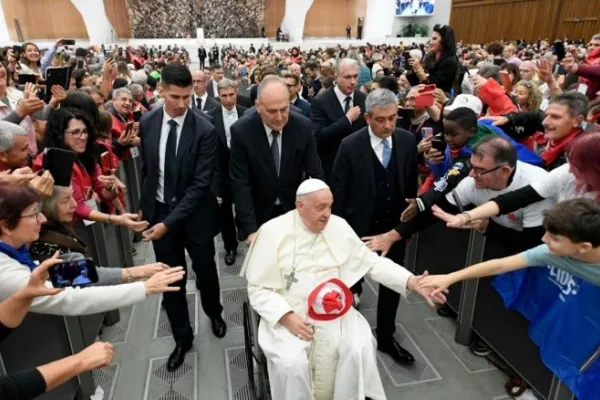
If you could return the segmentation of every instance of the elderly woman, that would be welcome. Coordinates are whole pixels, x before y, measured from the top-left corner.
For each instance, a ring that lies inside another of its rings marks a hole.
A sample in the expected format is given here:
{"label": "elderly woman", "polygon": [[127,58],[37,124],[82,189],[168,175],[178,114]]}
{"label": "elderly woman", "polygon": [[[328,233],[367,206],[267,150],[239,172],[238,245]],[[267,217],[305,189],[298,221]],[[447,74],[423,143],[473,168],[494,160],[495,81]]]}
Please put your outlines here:
{"label": "elderly woman", "polygon": [[[39,208],[40,199],[34,190],[25,185],[9,186],[0,184],[0,299],[7,298],[27,284],[33,270],[38,267],[28,252],[27,244],[38,241],[42,225],[46,222],[46,218]],[[68,287],[54,296],[44,296],[36,298],[31,305],[31,312],[57,315],[74,316],[98,313],[141,302],[148,296],[169,291],[178,291],[178,287],[168,286],[182,279],[184,275],[182,268],[170,268],[156,274],[145,282],[135,282],[112,286],[76,288]],[[58,253],[46,261],[58,260]]]}
{"label": "elderly woman", "polygon": [[[39,234],[39,239],[32,244],[29,250],[32,259],[42,262],[51,257],[58,251],[60,254],[72,252],[87,254],[87,246],[79,239],[72,227],[73,219],[77,204],[73,196],[73,189],[69,186],[54,186],[53,195],[42,200],[40,210],[48,220],[42,227]],[[113,285],[140,279],[150,278],[156,273],[168,268],[163,264],[157,263],[142,266],[126,268],[97,268],[99,280],[97,285]]]}

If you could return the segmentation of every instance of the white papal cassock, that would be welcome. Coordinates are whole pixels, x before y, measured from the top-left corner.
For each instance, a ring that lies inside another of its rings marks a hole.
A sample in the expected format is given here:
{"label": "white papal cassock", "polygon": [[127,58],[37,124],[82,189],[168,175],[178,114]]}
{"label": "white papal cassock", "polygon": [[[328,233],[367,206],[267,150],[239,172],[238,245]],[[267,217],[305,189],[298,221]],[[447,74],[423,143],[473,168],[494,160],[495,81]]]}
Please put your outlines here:
{"label": "white papal cassock", "polygon": [[[306,320],[308,308],[307,300],[310,293],[317,285],[332,278],[340,278],[349,288],[365,275],[406,296],[406,286],[411,273],[404,268],[370,251],[343,218],[332,215],[325,229],[319,235],[309,231],[303,223],[298,212],[294,210],[263,225],[259,230],[246,256],[242,270],[248,280],[248,291],[250,303],[261,317],[258,335],[259,344],[267,357],[273,400],[364,400],[366,396],[376,400],[382,400],[386,398],[377,367],[376,358],[376,343],[368,323],[362,315],[353,308],[342,317],[331,321],[314,321],[315,339],[309,342],[296,337],[277,321],[291,310]],[[287,277],[293,269],[294,255],[296,264],[295,276],[297,280],[286,291]]]}

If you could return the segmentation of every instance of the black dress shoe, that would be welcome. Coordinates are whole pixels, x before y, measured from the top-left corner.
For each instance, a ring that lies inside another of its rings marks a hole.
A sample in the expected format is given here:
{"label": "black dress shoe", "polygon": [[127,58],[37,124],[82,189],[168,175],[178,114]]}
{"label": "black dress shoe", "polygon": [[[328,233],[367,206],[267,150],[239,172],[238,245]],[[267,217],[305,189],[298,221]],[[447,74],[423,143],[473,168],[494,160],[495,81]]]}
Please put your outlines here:
{"label": "black dress shoe", "polygon": [[190,341],[188,342],[180,342],[176,343],[176,347],[168,358],[167,369],[170,372],[177,370],[184,362],[186,353],[190,350],[192,346],[192,342]]}
{"label": "black dress shoe", "polygon": [[211,318],[212,329],[214,334],[217,338],[223,338],[226,334],[227,330],[227,326],[225,322],[220,315],[217,317]]}
{"label": "black dress shoe", "polygon": [[237,250],[228,250],[226,253],[225,258],[224,256],[225,263],[227,266],[231,266],[235,263],[237,254]]}
{"label": "black dress shoe", "polygon": [[415,360],[412,354],[402,347],[394,338],[390,339],[392,340],[378,341],[378,350],[391,356],[397,363],[405,365],[409,365],[413,364]]}
{"label": "black dress shoe", "polygon": [[437,314],[442,317],[455,319],[457,318],[457,314],[447,305],[445,304],[438,308],[437,309]]}

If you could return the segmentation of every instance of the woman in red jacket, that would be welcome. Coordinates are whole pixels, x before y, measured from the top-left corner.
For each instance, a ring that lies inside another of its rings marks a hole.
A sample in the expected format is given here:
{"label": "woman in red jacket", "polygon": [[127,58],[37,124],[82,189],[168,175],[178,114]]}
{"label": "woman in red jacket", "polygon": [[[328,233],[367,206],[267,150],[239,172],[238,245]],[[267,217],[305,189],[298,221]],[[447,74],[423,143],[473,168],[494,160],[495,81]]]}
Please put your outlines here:
{"label": "woman in red jacket", "polygon": [[[147,228],[148,223],[143,221],[137,221],[138,216],[134,214],[111,215],[99,211],[98,204],[112,205],[112,201],[116,198],[120,183],[114,175],[103,175],[101,170],[93,155],[93,147],[96,140],[96,134],[86,115],[79,109],[61,108],[50,115],[47,125],[44,140],[44,148],[58,148],[74,152],[77,156],[74,164],[71,184],[77,204],[77,208],[75,212],[75,218],[79,219],[125,226],[135,231],[141,231]],[[42,167],[43,153],[36,158],[33,169]]]}

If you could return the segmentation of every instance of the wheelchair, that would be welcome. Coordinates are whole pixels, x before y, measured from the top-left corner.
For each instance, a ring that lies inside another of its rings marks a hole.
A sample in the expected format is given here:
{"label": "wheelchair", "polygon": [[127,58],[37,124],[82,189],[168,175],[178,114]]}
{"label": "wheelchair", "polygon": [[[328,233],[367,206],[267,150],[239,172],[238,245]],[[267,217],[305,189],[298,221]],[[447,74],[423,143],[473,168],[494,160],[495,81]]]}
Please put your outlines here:
{"label": "wheelchair", "polygon": [[260,317],[252,308],[248,300],[243,303],[243,323],[244,331],[245,351],[250,387],[254,400],[272,400],[268,375],[267,360],[258,343],[258,329]]}

